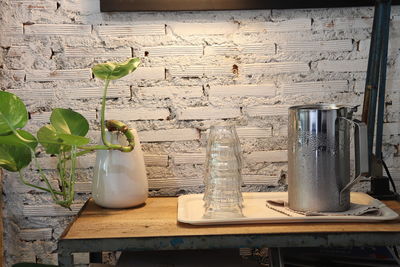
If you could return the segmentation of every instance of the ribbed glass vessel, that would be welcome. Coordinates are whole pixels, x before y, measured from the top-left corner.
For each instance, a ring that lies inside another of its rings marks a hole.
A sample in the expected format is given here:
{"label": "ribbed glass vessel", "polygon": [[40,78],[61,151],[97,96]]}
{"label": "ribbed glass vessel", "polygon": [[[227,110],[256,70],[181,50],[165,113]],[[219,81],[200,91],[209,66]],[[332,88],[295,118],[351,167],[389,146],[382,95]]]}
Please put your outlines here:
{"label": "ribbed glass vessel", "polygon": [[242,217],[242,210],[243,200],[241,191],[242,179],[241,173],[242,163],[240,144],[234,125],[215,125],[210,128],[210,132],[207,144],[206,171],[204,181],[205,186],[204,201],[204,207],[205,209],[204,218],[227,218]]}

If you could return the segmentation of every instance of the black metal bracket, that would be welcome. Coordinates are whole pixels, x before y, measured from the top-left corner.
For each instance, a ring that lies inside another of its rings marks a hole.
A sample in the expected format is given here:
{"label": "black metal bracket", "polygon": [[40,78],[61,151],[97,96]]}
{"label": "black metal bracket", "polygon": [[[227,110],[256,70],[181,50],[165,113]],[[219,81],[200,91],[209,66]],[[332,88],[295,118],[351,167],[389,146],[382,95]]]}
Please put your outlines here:
{"label": "black metal bracket", "polygon": [[[369,174],[371,177],[371,189],[369,194],[375,198],[380,199],[398,199],[399,195],[391,191],[389,185],[389,178],[383,175],[382,141],[383,133],[383,126],[385,102],[386,76],[388,47],[389,37],[389,26],[392,0],[376,0],[375,5],[374,18],[371,38],[371,42],[369,54],[367,74],[364,98],[362,120],[367,124],[368,130],[368,142]],[[375,139],[375,153],[373,153],[374,141]]]}

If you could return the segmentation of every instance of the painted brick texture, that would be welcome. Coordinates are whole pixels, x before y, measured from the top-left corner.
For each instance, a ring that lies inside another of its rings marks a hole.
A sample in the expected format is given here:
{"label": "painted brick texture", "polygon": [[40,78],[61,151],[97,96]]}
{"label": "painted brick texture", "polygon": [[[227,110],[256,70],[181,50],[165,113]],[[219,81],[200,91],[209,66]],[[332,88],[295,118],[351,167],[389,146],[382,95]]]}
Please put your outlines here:
{"label": "painted brick texture", "polygon": [[[49,121],[51,110],[57,107],[70,108],[83,114],[90,122],[90,136],[94,143],[98,142],[100,100],[103,83],[93,77],[90,68],[97,63],[107,61],[122,61],[135,55],[143,60],[140,66],[132,75],[111,83],[108,93],[106,118],[122,120],[137,129],[144,154],[151,196],[160,196],[202,191],[207,136],[211,125],[224,121],[235,123],[243,152],[244,164],[243,170],[244,190],[284,190],[287,170],[287,115],[289,106],[320,102],[342,104],[362,104],[373,15],[373,10],[369,7],[301,10],[262,10],[179,13],[100,13],[98,0],[85,1],[81,0],[2,0],[0,11],[2,22],[0,26],[0,90],[16,93],[26,104],[31,118],[26,129],[34,132]],[[90,195],[95,153],[79,158],[76,202],[71,211],[53,205],[49,195],[22,185],[15,175],[6,172],[4,176],[4,210],[6,259],[6,267],[24,260],[56,264],[55,243],[63,229]],[[399,35],[391,34],[389,44],[387,91],[384,131],[384,155],[397,183],[400,184],[400,127],[400,79]],[[41,153],[38,160],[44,171],[55,185],[56,162],[54,157],[48,157]],[[400,29],[400,6],[392,6],[391,31],[395,34]],[[32,165],[24,172],[27,180],[39,183],[36,167]],[[76,255],[82,265],[87,265],[87,255]],[[55,249],[44,252],[36,247],[50,247]]]}
{"label": "painted brick texture", "polygon": [[93,30],[97,31],[99,36],[140,36],[157,35],[161,35],[165,34],[165,24],[149,24],[147,25],[143,24],[130,26],[126,25],[115,25],[99,26],[95,26]]}
{"label": "painted brick texture", "polygon": [[24,26],[24,33],[30,35],[90,35],[91,31],[91,25],[84,25],[64,24],[36,24],[32,25],[28,25]]}
{"label": "painted brick texture", "polygon": [[260,85],[235,85],[215,86],[211,86],[209,93],[209,97],[230,97],[234,96],[238,97],[253,96],[266,97],[270,97],[275,96],[276,86],[273,84],[262,84]]}

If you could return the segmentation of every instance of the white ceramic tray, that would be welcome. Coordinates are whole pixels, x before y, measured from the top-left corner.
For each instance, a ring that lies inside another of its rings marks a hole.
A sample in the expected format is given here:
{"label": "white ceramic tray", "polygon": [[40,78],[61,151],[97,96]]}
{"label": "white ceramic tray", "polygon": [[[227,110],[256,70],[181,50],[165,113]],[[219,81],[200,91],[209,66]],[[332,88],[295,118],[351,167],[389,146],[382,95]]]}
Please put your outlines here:
{"label": "white ceramic tray", "polygon": [[306,216],[302,215],[290,217],[279,212],[271,209],[266,206],[266,200],[287,200],[287,192],[250,192],[248,193],[243,193],[244,205],[242,210],[245,217],[224,219],[204,219],[203,194],[192,194],[179,196],[178,201],[178,221],[181,222],[196,225],[238,224],[267,223],[285,223],[308,222],[376,222],[396,219],[400,216],[381,202],[364,193],[351,192],[351,203],[371,205],[373,204],[379,207],[382,215],[344,216]]}

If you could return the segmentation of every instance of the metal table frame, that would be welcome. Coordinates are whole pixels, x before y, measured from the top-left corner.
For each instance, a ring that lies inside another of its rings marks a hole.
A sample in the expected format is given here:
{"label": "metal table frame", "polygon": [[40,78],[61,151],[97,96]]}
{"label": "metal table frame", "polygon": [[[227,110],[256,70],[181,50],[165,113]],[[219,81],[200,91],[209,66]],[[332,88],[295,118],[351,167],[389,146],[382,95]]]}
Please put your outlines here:
{"label": "metal table frame", "polygon": [[[60,240],[58,250],[58,258],[60,266],[73,266],[73,260],[72,253],[79,252],[91,252],[91,260],[101,263],[101,258],[99,252],[108,251],[135,251],[158,250],[208,249],[239,248],[256,248],[267,247],[279,252],[279,248],[290,247],[346,247],[369,246],[389,246],[400,245],[400,232],[395,233],[391,232],[363,233],[365,232],[355,233],[342,232],[340,233],[317,233],[295,234],[263,234],[241,235],[221,235],[199,236],[182,236],[162,237],[140,238],[126,238],[92,239]],[[278,257],[280,253],[273,253]],[[279,258],[272,261],[279,262]],[[276,264],[272,266],[280,266]]]}

